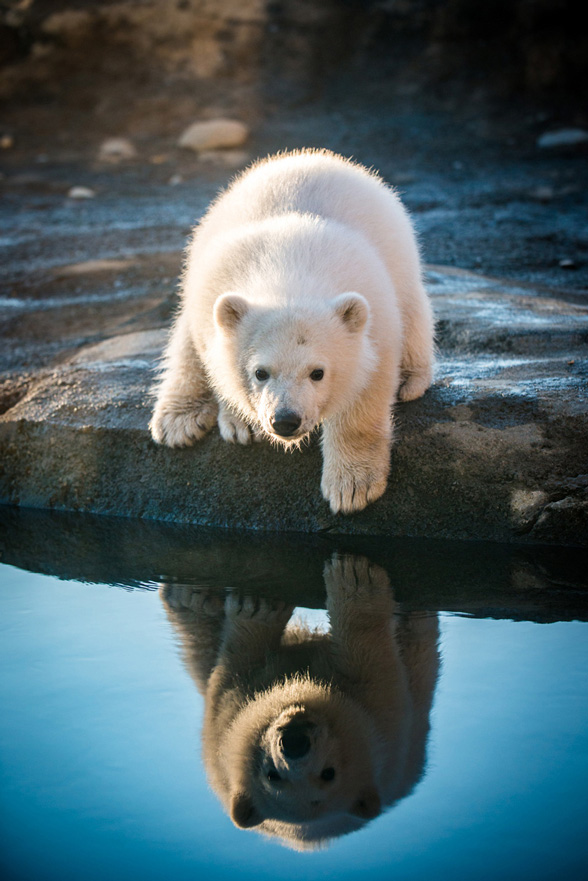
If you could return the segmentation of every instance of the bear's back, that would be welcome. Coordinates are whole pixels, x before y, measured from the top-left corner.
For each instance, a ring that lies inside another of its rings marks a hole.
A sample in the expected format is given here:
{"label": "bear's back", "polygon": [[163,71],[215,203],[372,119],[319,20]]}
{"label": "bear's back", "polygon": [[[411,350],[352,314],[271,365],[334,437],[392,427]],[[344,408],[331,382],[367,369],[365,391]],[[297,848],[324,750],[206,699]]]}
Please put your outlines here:
{"label": "bear's back", "polygon": [[246,224],[293,212],[312,214],[336,221],[361,231],[376,243],[379,237],[377,231],[383,225],[404,223],[405,212],[395,193],[376,175],[345,159],[325,151],[312,151],[308,150],[282,155],[258,162],[239,176],[211,207],[201,224],[200,231],[208,236],[215,235]]}
{"label": "bear's back", "polygon": [[248,222],[290,212],[307,213],[359,227],[365,232],[366,220],[379,206],[394,205],[397,201],[395,195],[373,174],[347,160],[324,151],[300,151],[260,162],[235,183],[226,195],[233,202],[234,197],[243,202]]}

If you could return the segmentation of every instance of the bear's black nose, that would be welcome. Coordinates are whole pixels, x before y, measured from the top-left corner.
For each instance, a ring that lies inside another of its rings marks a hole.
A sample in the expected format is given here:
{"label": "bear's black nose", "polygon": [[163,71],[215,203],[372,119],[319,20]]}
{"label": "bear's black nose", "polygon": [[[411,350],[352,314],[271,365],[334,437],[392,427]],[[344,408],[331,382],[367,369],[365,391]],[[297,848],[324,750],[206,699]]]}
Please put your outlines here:
{"label": "bear's black nose", "polygon": [[274,419],[271,424],[274,432],[283,437],[288,437],[294,434],[301,424],[301,418],[292,410],[278,410],[275,414]]}
{"label": "bear's black nose", "polygon": [[289,759],[299,759],[306,755],[310,750],[311,742],[308,733],[309,728],[305,725],[294,724],[290,724],[282,731],[281,740],[281,748],[285,757]]}

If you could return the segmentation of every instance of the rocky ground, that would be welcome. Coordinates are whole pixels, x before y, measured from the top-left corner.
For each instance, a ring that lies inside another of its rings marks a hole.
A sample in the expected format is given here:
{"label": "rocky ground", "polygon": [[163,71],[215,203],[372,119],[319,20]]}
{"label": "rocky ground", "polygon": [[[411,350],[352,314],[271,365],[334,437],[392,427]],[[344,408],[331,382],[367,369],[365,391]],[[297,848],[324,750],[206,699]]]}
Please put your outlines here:
{"label": "rocky ground", "polygon": [[[253,528],[416,535],[583,544],[588,538],[588,421],[586,403],[588,316],[588,169],[586,143],[540,146],[540,136],[571,126],[534,108],[489,109],[430,106],[374,89],[348,97],[336,89],[303,105],[240,116],[252,129],[245,145],[201,154],[176,146],[183,129],[134,136],[129,157],[99,154],[105,136],[129,136],[128,130],[67,131],[67,138],[49,137],[46,117],[38,129],[13,124],[4,139],[1,206],[3,285],[0,297],[1,348],[0,497],[7,503]],[[252,157],[299,146],[326,146],[374,166],[399,189],[416,219],[437,311],[440,355],[436,384],[422,401],[400,408],[391,482],[385,499],[353,518],[331,516],[318,491],[319,451],[316,446],[297,456],[283,456],[264,447],[233,451],[212,434],[199,448],[179,453],[155,448],[146,433],[149,405],[147,391],[173,307],[182,251],[190,228],[219,188]]]}

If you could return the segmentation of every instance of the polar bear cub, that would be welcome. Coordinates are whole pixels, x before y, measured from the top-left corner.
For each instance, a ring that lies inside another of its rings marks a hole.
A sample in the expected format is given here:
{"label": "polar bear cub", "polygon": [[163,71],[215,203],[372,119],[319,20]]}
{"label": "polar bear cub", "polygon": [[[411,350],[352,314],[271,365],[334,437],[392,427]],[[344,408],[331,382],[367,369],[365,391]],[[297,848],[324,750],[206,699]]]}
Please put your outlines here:
{"label": "polar bear cub", "polygon": [[318,425],[322,426],[323,473],[320,490],[334,512],[359,511],[384,493],[388,477],[393,403],[420,397],[432,381],[434,324],[430,303],[423,285],[418,247],[410,219],[396,194],[374,173],[331,152],[306,150],[264,159],[242,174],[212,206],[196,229],[187,253],[181,307],[170,337],[150,428],[155,441],[174,447],[186,446],[203,437],[217,419],[224,440],[244,444],[264,436],[286,447],[300,444]]}

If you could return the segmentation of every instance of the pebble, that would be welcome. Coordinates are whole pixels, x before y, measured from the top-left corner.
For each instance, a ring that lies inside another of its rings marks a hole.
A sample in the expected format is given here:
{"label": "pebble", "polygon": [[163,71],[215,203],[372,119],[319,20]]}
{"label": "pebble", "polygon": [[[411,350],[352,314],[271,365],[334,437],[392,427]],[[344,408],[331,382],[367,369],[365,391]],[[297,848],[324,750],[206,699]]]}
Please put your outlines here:
{"label": "pebble", "polygon": [[411,172],[400,171],[393,174],[392,181],[394,185],[403,185],[415,183],[417,179],[415,174]]}
{"label": "pebble", "polygon": [[239,147],[246,141],[249,135],[249,129],[243,122],[224,118],[193,123],[183,133],[178,141],[178,146],[199,152]]}
{"label": "pebble", "polygon": [[0,149],[11,149],[14,145],[14,139],[12,135],[8,134],[3,134],[0,138]]}
{"label": "pebble", "polygon": [[532,198],[542,202],[547,202],[553,200],[555,193],[554,188],[548,185],[542,185],[544,186],[539,186],[532,190],[530,194]]}
{"label": "pebble", "polygon": [[205,162],[210,162],[224,165],[225,167],[234,168],[245,166],[249,161],[249,155],[246,151],[234,150],[206,150],[198,153],[198,160]]}
{"label": "pebble", "polygon": [[559,261],[560,268],[567,269],[576,269],[576,264],[574,260],[570,258],[564,258]]}
{"label": "pebble", "polygon": [[133,144],[129,139],[121,137],[111,137],[102,142],[99,149],[99,159],[107,161],[116,162],[123,160],[134,159],[137,155],[137,151]]}
{"label": "pebble", "polygon": [[173,174],[168,181],[169,186],[176,186],[182,183],[183,182],[183,178],[181,174]]}
{"label": "pebble", "polygon": [[551,148],[565,146],[574,146],[588,142],[588,131],[577,128],[569,128],[548,132],[539,137],[537,141],[537,146],[541,148]]}
{"label": "pebble", "polygon": [[95,191],[90,188],[83,186],[72,186],[68,192],[68,197],[75,200],[89,199],[94,198],[96,194]]}

